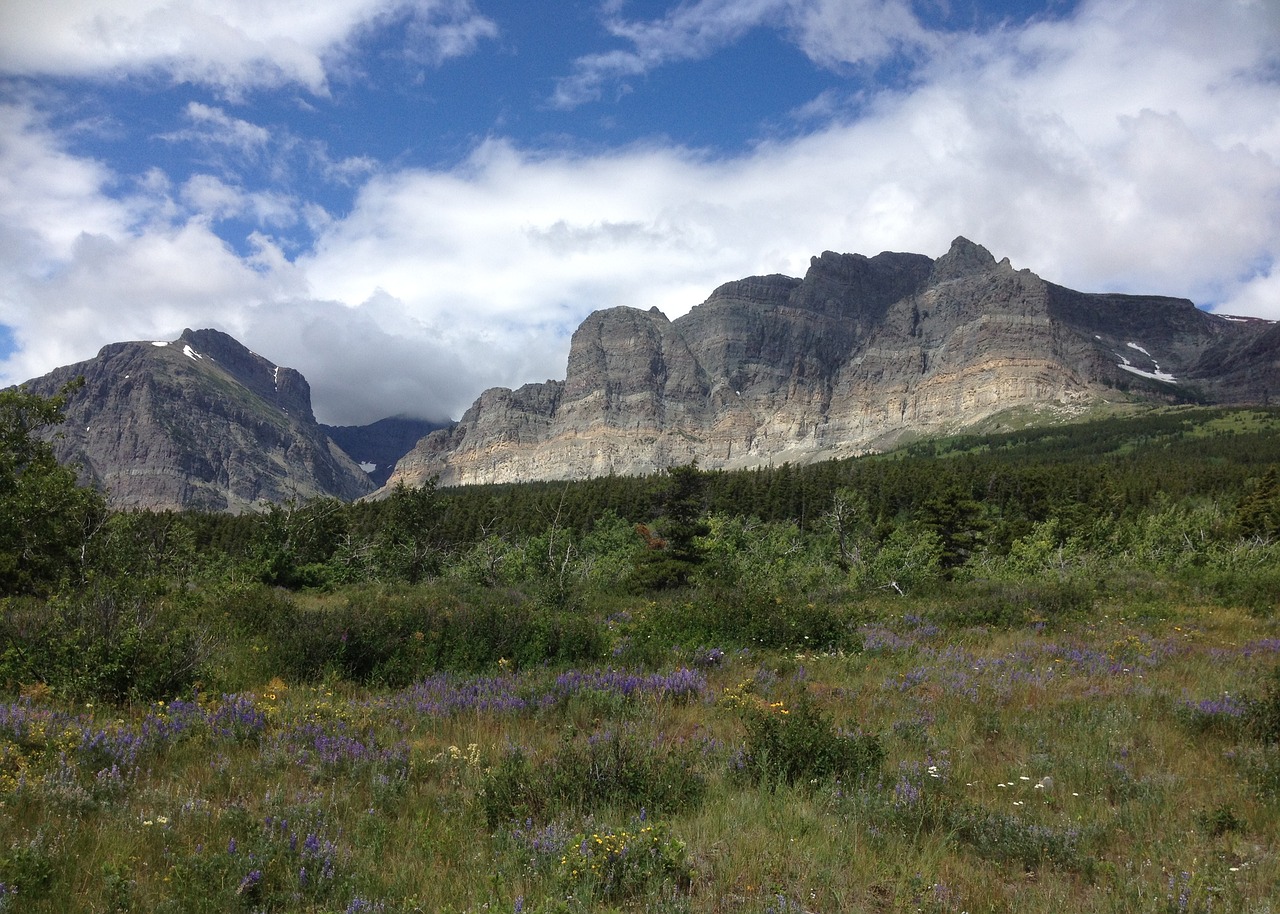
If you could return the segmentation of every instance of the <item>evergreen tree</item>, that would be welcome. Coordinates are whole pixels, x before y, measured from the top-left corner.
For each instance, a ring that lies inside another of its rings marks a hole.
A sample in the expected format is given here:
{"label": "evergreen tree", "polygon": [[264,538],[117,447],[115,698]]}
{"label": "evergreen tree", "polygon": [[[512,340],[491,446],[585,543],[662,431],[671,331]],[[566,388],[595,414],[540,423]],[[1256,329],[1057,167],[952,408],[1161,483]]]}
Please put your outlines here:
{"label": "evergreen tree", "polygon": [[1232,524],[1237,535],[1244,538],[1255,538],[1265,541],[1274,540],[1280,532],[1280,474],[1275,467],[1271,467],[1256,487],[1241,499]]}
{"label": "evergreen tree", "polygon": [[672,467],[666,473],[666,485],[658,495],[661,517],[658,528],[661,536],[655,536],[643,524],[637,528],[646,543],[646,549],[638,556],[633,580],[642,590],[685,585],[705,557],[698,539],[710,533],[710,526],[706,518],[706,475],[700,471],[695,461],[687,465]]}

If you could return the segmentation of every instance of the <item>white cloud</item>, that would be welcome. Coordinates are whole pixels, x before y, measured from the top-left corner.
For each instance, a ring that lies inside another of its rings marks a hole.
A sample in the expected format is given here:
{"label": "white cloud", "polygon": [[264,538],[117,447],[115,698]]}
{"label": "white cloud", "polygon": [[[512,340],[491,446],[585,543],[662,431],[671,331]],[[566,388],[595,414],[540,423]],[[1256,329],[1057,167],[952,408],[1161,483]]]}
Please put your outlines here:
{"label": "white cloud", "polygon": [[418,60],[435,62],[469,52],[479,40],[496,35],[494,23],[477,13],[469,0],[220,0],[6,0],[0,7],[0,71],[14,75],[118,76],[159,71],[177,81],[209,85],[234,98],[250,88],[299,85],[315,93],[326,93],[329,69],[369,28],[403,21],[409,46],[405,50]]}
{"label": "white cloud", "polygon": [[[112,199],[113,176],[102,164],[71,155],[23,104],[0,109],[0,321],[16,327],[23,351],[3,365],[4,381],[22,380],[123,337],[160,338],[201,322],[227,329],[256,350],[308,375],[321,419],[349,424],[399,412],[459,415],[481,388],[563,376],[569,334],[591,309],[624,304],[682,314],[722,282],[757,272],[804,273],[809,257],[827,248],[873,254],[889,248],[938,255],[960,233],[1053,281],[1081,289],[1178,294],[1237,313],[1280,318],[1280,114],[1275,67],[1280,31],[1271,2],[1098,2],[1065,19],[987,34],[924,39],[890,18],[882,33],[928,54],[910,87],[869,99],[854,118],[824,100],[807,113],[831,117],[803,137],[770,141],[731,159],[656,145],[590,155],[542,154],[496,138],[480,145],[465,165],[448,171],[354,164],[357,198],[345,216],[297,203],[318,241],[291,263],[271,237],[254,235],[252,254],[239,258],[208,231],[208,220],[248,212],[264,223],[292,200],[256,196],[226,176],[198,176],[175,189],[162,173],[149,172],[129,199]],[[761,2],[747,12],[795,37],[804,10],[819,18],[835,7]],[[861,40],[836,18],[823,39],[832,56],[856,57]],[[700,33],[675,15],[691,49],[713,48],[737,33],[709,25]],[[675,55],[678,45],[660,35],[635,38]],[[719,8],[703,2],[678,8],[685,17]]]}
{"label": "white cloud", "polygon": [[943,39],[923,28],[907,0],[807,0],[791,4],[788,18],[797,43],[811,59],[822,65],[830,67],[879,62],[902,52],[916,54],[928,49],[937,49],[943,45]]}
{"label": "white cloud", "polygon": [[271,131],[259,125],[229,115],[222,109],[193,101],[188,103],[185,114],[192,126],[187,128],[164,135],[161,139],[225,146],[243,155],[260,156],[271,142]]}
{"label": "white cloud", "polygon": [[249,192],[238,186],[232,185],[213,175],[197,174],[184,183],[180,193],[181,200],[198,219],[217,220],[233,218],[244,218],[263,226],[287,227],[298,222],[298,202],[286,195],[272,192]]}
{"label": "white cloud", "polygon": [[556,107],[571,108],[601,98],[608,86],[620,83],[625,92],[625,81],[671,63],[705,58],[758,27],[771,27],[783,30],[811,60],[826,68],[878,63],[898,53],[939,46],[939,39],[922,27],[907,0],[698,0],[676,5],[664,18],[646,21],[624,19],[613,4],[606,7],[605,28],[611,35],[626,42],[630,47],[584,56],[575,62],[572,74],[559,81],[551,100]]}
{"label": "white cloud", "polygon": [[790,0],[698,0],[693,3],[677,5],[663,20],[636,21],[624,19],[613,5],[606,9],[605,28],[610,34],[629,43],[631,48],[587,55],[575,62],[573,74],[559,81],[552,98],[555,107],[570,108],[600,98],[606,84],[640,75],[668,63],[701,58],[738,39],[746,32],[779,15]]}

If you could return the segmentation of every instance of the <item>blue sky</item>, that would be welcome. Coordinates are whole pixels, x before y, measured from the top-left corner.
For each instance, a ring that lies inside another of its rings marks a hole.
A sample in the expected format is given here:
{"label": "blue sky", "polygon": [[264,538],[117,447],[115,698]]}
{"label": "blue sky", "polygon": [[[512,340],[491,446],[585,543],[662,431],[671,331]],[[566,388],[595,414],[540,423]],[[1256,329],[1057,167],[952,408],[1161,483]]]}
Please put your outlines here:
{"label": "blue sky", "polygon": [[1270,0],[570,0],[9,0],[0,5],[0,384],[21,382],[122,339],[172,339],[185,327],[217,327],[308,377],[321,420],[356,424],[396,413],[456,418],[483,388],[563,376],[571,331],[593,309],[624,304],[682,315],[721,282],[757,273],[801,274],[822,250],[940,254],[961,233],[1051,280],[1082,289],[1179,294],[1207,308],[1280,320],[1280,4]]}

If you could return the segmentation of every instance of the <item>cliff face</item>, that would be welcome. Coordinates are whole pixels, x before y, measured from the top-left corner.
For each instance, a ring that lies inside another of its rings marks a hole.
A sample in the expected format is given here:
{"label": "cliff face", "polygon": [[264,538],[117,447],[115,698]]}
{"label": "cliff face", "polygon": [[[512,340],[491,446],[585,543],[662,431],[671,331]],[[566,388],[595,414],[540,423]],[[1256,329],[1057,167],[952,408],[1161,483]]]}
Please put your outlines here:
{"label": "cliff face", "polygon": [[565,381],[484,392],[455,428],[430,434],[399,462],[388,483],[420,484],[435,475],[444,485],[651,472],[696,458],[704,468],[733,468],[845,456],[884,446],[903,434],[956,430],[1013,407],[1077,406],[1104,399],[1199,400],[1224,403],[1264,402],[1280,385],[1280,330],[1269,322],[1226,318],[1198,311],[1190,301],[1158,297],[1085,294],[1050,284],[1027,270],[1018,271],[967,239],[958,238],[942,258],[888,252],[870,258],[829,252],[814,258],[804,279],[763,275],[725,284],[685,316],[670,322],[660,312],[615,308],[592,313],[573,336]]}
{"label": "cliff face", "polygon": [[276,366],[217,330],[186,331],[174,342],[121,342],[104,347],[95,359],[59,369],[24,386],[45,397],[57,393],[67,382],[83,376],[85,384],[68,399],[65,422],[55,430],[53,442],[59,461],[76,466],[83,480],[104,490],[113,507],[244,511],[264,501],[274,502],[328,496],[344,499],[358,498],[375,488],[365,473],[326,436],[313,417],[308,383],[297,370]]}

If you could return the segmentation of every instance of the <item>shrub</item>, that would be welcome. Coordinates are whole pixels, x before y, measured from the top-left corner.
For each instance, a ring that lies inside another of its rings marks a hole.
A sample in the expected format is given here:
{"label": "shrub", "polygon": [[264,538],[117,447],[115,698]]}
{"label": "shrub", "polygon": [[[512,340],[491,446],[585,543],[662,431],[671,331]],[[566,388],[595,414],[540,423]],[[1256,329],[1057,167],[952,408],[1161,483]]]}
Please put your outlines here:
{"label": "shrub", "polygon": [[371,588],[350,592],[344,604],[302,611],[288,596],[259,586],[230,599],[228,613],[243,636],[263,642],[272,664],[271,672],[295,681],[315,681],[330,673],[364,684],[402,687],[437,670],[471,672],[487,668],[504,658],[519,665],[589,662],[603,656],[606,642],[597,623],[579,613],[551,611],[530,605],[504,593],[480,589],[464,590],[461,595],[423,587],[408,592]]}
{"label": "shrub", "polygon": [[45,897],[54,879],[58,849],[41,832],[26,840],[14,842],[0,857],[0,885],[4,885],[15,894],[26,900],[33,900]]}
{"label": "shrub", "polygon": [[686,600],[662,600],[651,603],[635,626],[633,636],[636,641],[688,649],[711,643],[748,647],[793,650],[809,649],[852,648],[857,641],[847,609],[830,601],[805,599],[802,595],[764,599],[744,598],[735,592],[726,591]]}
{"label": "shrub", "polygon": [[958,589],[955,598],[932,613],[931,618],[938,624],[956,627],[986,626],[993,628],[1017,628],[1032,622],[1056,623],[1090,614],[1094,606],[1095,592],[1090,586],[1073,581],[1047,580],[1043,581],[1027,580],[1019,582],[1000,582],[977,584]]}
{"label": "shrub", "polygon": [[1249,696],[1244,699],[1244,712],[1245,726],[1250,735],[1261,742],[1271,745],[1280,744],[1280,666],[1272,670],[1260,696]]}
{"label": "shrub", "polygon": [[686,856],[684,843],[672,837],[664,825],[641,824],[633,831],[620,829],[578,834],[567,849],[560,866],[560,878],[571,892],[611,901],[657,892],[666,884],[678,890],[687,890],[692,878],[692,871]]}
{"label": "shrub", "polygon": [[992,811],[976,805],[960,802],[948,807],[945,826],[954,837],[972,848],[977,854],[988,859],[1019,864],[1029,870],[1047,862],[1067,869],[1078,869],[1087,864],[1087,859],[1081,850],[1081,833],[1078,829],[1057,827],[1026,822],[1021,817],[1000,811]]}
{"label": "shrub", "polygon": [[490,829],[508,821],[548,821],[566,812],[588,812],[604,806],[635,810],[687,810],[699,804],[706,790],[705,778],[695,769],[693,754],[674,746],[649,743],[630,731],[594,733],[584,740],[566,738],[552,757],[536,766],[520,749],[512,749],[486,774],[481,787],[480,804]]}
{"label": "shrub", "polygon": [[1202,812],[1197,818],[1202,828],[1212,837],[1219,837],[1228,833],[1243,830],[1244,824],[1237,816],[1231,804],[1220,804],[1212,810]]}
{"label": "shrub", "polygon": [[738,691],[729,693],[727,702],[741,710],[747,736],[745,752],[739,761],[739,771],[755,783],[762,783],[773,789],[780,785],[791,785],[835,778],[848,782],[855,782],[878,772],[886,754],[877,735],[839,732],[806,692],[800,692],[790,701],[766,702]]}
{"label": "shrub", "polygon": [[61,697],[77,700],[98,699],[116,703],[153,700],[185,693],[199,677],[201,667],[211,649],[208,633],[200,630],[163,598],[113,586],[101,586],[76,597],[40,603],[35,601],[5,602],[0,608],[0,681],[10,688],[19,684],[43,683]]}

